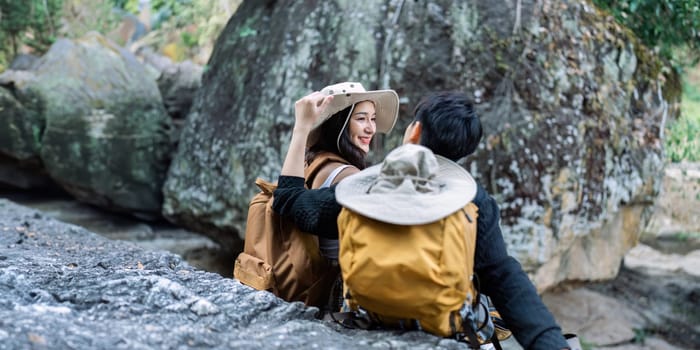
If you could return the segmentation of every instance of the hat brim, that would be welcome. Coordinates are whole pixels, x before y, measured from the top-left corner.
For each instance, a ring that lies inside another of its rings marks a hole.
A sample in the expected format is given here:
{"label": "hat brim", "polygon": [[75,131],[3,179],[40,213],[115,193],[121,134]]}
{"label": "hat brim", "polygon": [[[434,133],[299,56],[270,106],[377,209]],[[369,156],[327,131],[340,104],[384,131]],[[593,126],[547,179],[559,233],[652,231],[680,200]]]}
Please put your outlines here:
{"label": "hat brim", "polygon": [[393,90],[375,90],[371,91],[347,93],[333,95],[333,99],[319,117],[318,121],[313,125],[312,130],[308,136],[307,145],[315,144],[320,136],[319,126],[336,113],[354,104],[364,101],[373,101],[376,115],[376,131],[385,134],[390,132],[395,125],[398,117],[399,101],[397,93]]}
{"label": "hat brim", "polygon": [[470,174],[462,167],[446,158],[436,155],[439,166],[439,170],[435,180],[443,185],[442,190],[436,194],[418,194],[414,195],[383,193],[367,193],[370,187],[378,177],[381,169],[381,163],[365,169],[342,180],[337,186],[335,192],[338,203],[345,207],[362,215],[383,222],[400,225],[418,225],[433,222],[443,218],[457,211],[473,200],[476,194],[476,182]]}

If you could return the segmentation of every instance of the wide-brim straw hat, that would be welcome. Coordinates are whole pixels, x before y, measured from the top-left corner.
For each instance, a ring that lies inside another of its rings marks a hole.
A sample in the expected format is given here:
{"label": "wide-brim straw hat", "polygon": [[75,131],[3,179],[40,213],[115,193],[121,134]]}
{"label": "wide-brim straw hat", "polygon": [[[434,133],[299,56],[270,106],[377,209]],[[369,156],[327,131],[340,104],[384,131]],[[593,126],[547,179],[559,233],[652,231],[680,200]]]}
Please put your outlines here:
{"label": "wide-brim straw hat", "polygon": [[406,144],[390,152],[382,163],[365,169],[344,179],[338,184],[335,192],[338,203],[345,207],[362,215],[383,222],[400,225],[418,225],[437,221],[461,209],[475,197],[477,189],[475,180],[465,169],[449,159],[436,155],[426,147],[413,144]]}
{"label": "wide-brim straw hat", "polygon": [[375,90],[367,91],[359,82],[344,82],[324,87],[321,91],[324,95],[332,95],[333,99],[326,108],[312,127],[312,130],[308,136],[307,145],[312,145],[320,138],[320,131],[319,126],[336,113],[350,106],[363,101],[373,101],[376,113],[376,132],[385,134],[391,131],[397,121],[399,105],[399,99],[397,93],[393,90],[389,89],[385,90]]}

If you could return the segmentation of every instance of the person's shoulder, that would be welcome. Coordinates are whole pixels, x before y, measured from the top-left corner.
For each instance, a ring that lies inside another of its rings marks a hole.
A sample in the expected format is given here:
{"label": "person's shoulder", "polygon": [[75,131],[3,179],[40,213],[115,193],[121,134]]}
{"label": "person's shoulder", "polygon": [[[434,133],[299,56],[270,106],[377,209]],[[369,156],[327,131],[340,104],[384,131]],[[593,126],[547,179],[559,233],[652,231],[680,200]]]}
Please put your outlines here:
{"label": "person's shoulder", "polygon": [[361,171],[360,169],[352,165],[349,165],[340,171],[336,177],[333,182],[333,184],[337,184],[345,178],[357,173]]}
{"label": "person's shoulder", "polygon": [[485,204],[489,203],[494,200],[486,190],[481,184],[477,182],[476,185],[477,189],[476,194],[472,202],[478,206],[480,206],[480,204]]}
{"label": "person's shoulder", "polygon": [[477,193],[472,201],[479,209],[480,215],[489,215],[492,213],[500,211],[498,205],[496,201],[487,191],[482,185],[477,182]]}

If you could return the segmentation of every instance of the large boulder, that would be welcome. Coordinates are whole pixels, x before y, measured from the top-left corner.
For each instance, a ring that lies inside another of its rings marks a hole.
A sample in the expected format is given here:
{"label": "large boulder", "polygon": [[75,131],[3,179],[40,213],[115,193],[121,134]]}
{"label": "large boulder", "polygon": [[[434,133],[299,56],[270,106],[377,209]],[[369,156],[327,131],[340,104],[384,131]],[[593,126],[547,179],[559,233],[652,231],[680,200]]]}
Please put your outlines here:
{"label": "large boulder", "polygon": [[[44,127],[44,120],[38,111],[26,107],[13,95],[14,84],[13,77],[33,77],[32,73],[10,71],[0,77],[0,122],[2,126],[0,129],[0,153],[19,160],[24,161],[39,157],[39,153],[41,144],[41,137]],[[16,74],[8,74],[10,72]]]}
{"label": "large boulder", "polygon": [[34,189],[41,190],[55,190],[59,188],[51,179],[46,172],[41,163],[38,159],[34,159],[27,161],[20,161],[2,154],[0,154],[0,188],[30,190]]}
{"label": "large boulder", "polygon": [[22,82],[35,78],[33,73],[21,70],[8,70],[0,76],[0,185],[8,185],[14,188],[28,189],[37,188],[45,188],[53,185],[42,164],[40,158],[41,139],[45,125],[44,117],[35,106],[39,105],[37,96],[29,92],[20,97],[16,96],[18,87],[14,84],[18,82],[21,86]]}
{"label": "large boulder", "polygon": [[20,53],[14,57],[9,67],[10,70],[32,70],[34,66],[39,59],[39,57],[31,54]]}
{"label": "large boulder", "polygon": [[163,70],[157,82],[162,95],[164,104],[169,114],[175,121],[180,122],[184,120],[190,109],[196,92],[201,87],[201,78],[204,68],[188,60],[170,66]]}
{"label": "large boulder", "polygon": [[350,330],[333,323],[316,320],[313,316],[318,309],[304,307],[302,303],[288,303],[267,292],[256,291],[232,279],[193,268],[176,255],[166,252],[145,250],[129,242],[109,240],[83,228],[51,219],[38,212],[0,198],[0,349],[194,349],[342,349],[361,348],[384,349],[467,349],[466,344],[440,338],[421,332],[397,332]]}
{"label": "large boulder", "polygon": [[136,54],[147,67],[154,70],[158,76],[157,83],[162,96],[164,105],[169,114],[177,125],[181,125],[189,112],[195,95],[201,84],[201,79],[204,69],[203,67],[189,60],[178,62],[174,62],[169,58],[154,52],[152,48],[148,47],[144,47],[136,50]]}
{"label": "large boulder", "polygon": [[[22,76],[13,71],[6,72],[0,79],[12,80],[13,96],[23,104],[23,113],[15,113],[13,118],[22,121],[13,123],[23,126],[25,143],[32,142],[29,148],[35,155],[39,147],[39,156],[50,176],[77,199],[109,209],[153,216],[160,214],[162,199],[161,189],[170,159],[172,124],[164,108],[155,79],[134,56],[96,33],[91,33],[78,40],[59,39],[49,51]],[[40,118],[42,128],[35,127],[35,118]],[[15,129],[10,125],[10,132]]]}
{"label": "large boulder", "polygon": [[496,198],[502,207],[502,227],[511,253],[519,259],[542,291],[565,280],[607,279],[616,275],[622,255],[635,243],[657,193],[664,165],[661,135],[666,120],[674,117],[678,86],[651,51],[588,1],[456,1],[452,0],[410,1],[359,1],[339,0],[330,2],[244,1],[220,35],[189,116],[164,188],[164,214],[179,223],[205,233],[222,242],[239,244],[256,176],[274,180],[281,167],[293,123],[293,102],[309,92],[338,81],[356,80],[371,89],[394,88],[401,97],[400,117],[395,132],[374,145],[375,160],[400,143],[402,131],[411,120],[411,111],[422,96],[431,91],[458,89],[473,95],[486,130],[482,147],[464,164]]}
{"label": "large boulder", "polygon": [[[587,2],[547,1],[531,12],[534,22],[524,21],[518,30],[523,32],[522,37],[513,37],[502,30],[493,38],[495,45],[504,47],[491,63],[481,62],[480,67],[489,73],[482,78],[487,83],[482,91],[482,116],[487,126],[485,143],[467,167],[485,184],[501,204],[504,233],[510,253],[518,257],[541,290],[565,281],[610,279],[616,275],[624,254],[637,243],[640,234],[647,223],[661,186],[664,172],[663,133],[666,121],[677,116],[676,102],[679,98],[678,80],[656,57],[625,29]],[[510,28],[504,22],[500,28]]]}

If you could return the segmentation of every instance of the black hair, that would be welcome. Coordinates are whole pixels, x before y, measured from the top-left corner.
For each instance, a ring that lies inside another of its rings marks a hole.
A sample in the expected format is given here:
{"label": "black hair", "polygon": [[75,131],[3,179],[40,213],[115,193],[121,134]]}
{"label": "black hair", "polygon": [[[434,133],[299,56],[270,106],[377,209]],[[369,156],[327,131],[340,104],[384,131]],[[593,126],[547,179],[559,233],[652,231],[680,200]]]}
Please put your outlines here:
{"label": "black hair", "polygon": [[[344,127],[349,117],[349,114],[353,106],[352,105],[336,113],[319,126],[320,137],[316,143],[310,146],[305,157],[307,164],[310,164],[313,159],[320,153],[325,151],[334,153],[342,157],[352,165],[360,169],[364,169],[367,165],[365,158],[366,156],[365,152],[351,142],[350,136],[349,127]],[[339,140],[337,140],[342,128],[342,134]]]}
{"label": "black hair", "polygon": [[421,123],[422,127],[421,131],[420,144],[431,149],[434,153],[455,161],[471,154],[475,151],[482,137],[482,128],[480,120],[469,97],[462,92],[439,92],[430,94],[420,101],[414,110],[415,120]]}

